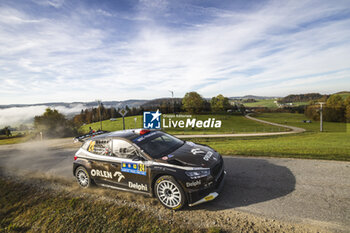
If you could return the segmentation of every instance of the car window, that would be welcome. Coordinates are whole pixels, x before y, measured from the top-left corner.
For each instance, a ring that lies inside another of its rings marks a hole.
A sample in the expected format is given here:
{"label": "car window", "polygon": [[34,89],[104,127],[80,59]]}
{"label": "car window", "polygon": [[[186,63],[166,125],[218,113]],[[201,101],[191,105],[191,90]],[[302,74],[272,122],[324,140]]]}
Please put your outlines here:
{"label": "car window", "polygon": [[111,140],[91,140],[89,143],[89,144],[83,146],[84,148],[86,147],[89,152],[100,155],[111,155]]}
{"label": "car window", "polygon": [[85,149],[83,150],[88,150],[89,146],[91,142],[91,140],[86,140],[88,141],[85,141],[81,148]]}
{"label": "car window", "polygon": [[151,156],[151,157],[156,159],[168,154],[172,152],[177,149],[185,143],[183,141],[163,132],[157,131],[158,132],[154,132],[151,136],[147,137],[147,134],[143,137],[139,139],[134,140],[139,147],[140,147]]}
{"label": "car window", "polygon": [[133,145],[128,142],[123,140],[122,140],[117,139],[113,140],[113,149],[112,151],[114,156],[121,158],[134,158],[137,154],[137,150]]}

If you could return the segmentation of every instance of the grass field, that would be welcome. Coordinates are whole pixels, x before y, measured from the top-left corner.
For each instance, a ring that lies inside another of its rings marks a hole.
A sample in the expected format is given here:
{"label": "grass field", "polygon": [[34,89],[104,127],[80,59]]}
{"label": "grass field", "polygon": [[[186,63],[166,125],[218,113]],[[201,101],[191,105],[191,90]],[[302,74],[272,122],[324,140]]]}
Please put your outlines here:
{"label": "grass field", "polygon": [[258,116],[257,118],[273,122],[291,125],[307,129],[307,132],[300,134],[267,137],[241,138],[205,138],[191,139],[191,141],[206,144],[212,147],[220,153],[226,155],[264,156],[275,157],[302,158],[315,159],[338,160],[350,161],[350,124],[340,123],[335,123],[325,122],[325,128],[326,132],[319,132],[319,122],[307,123],[301,123],[301,120],[308,119],[302,114],[276,113],[265,113]]}
{"label": "grass field", "polygon": [[[180,223],[170,222],[166,219],[159,220],[156,216],[152,216],[133,207],[119,206],[112,202],[105,202],[89,197],[76,197],[72,194],[54,191],[55,193],[28,185],[7,180],[0,177],[0,232],[175,232],[192,232],[194,231]],[[221,232],[219,228],[210,228],[208,229],[199,229],[194,232]]]}
{"label": "grass field", "polygon": [[244,106],[249,107],[264,107],[273,108],[277,108],[277,105],[273,102],[277,100],[275,99],[260,99],[255,101],[258,101],[256,102],[248,103],[244,103],[243,102]]}
{"label": "grass field", "polygon": [[[275,109],[279,107],[273,102],[277,100],[275,99],[262,99],[258,100],[255,100],[258,102],[246,103],[242,103],[247,107],[265,107]],[[293,102],[293,106],[307,105],[309,103],[307,102]]]}
{"label": "grass field", "polygon": [[0,145],[4,145],[11,144],[20,143],[28,141],[33,136],[29,135],[21,137],[15,137],[17,136],[12,137],[2,136],[4,135],[0,136]]}
{"label": "grass field", "polygon": [[[302,121],[306,120],[310,120],[304,114],[290,113],[262,113],[264,114],[255,115],[251,115],[254,117],[271,122],[299,127],[306,129],[309,132],[318,132],[320,129],[320,122],[318,121],[311,121],[311,123],[305,123]],[[347,124],[343,123],[331,122],[323,122],[323,128],[324,132],[345,132],[347,129]]]}
{"label": "grass field", "polygon": [[[192,117],[198,120],[206,120],[209,118],[214,118],[217,120],[221,120],[222,124],[221,128],[180,128],[165,128],[164,131],[173,134],[209,134],[232,133],[262,132],[271,132],[286,131],[287,129],[283,128],[260,123],[253,121],[249,120],[242,116],[232,115],[193,115]],[[103,126],[103,130],[111,131],[122,130],[122,118],[118,118],[114,121],[107,120],[102,122]],[[142,128],[142,116],[132,116],[125,118],[126,129],[137,128]],[[80,131],[84,133],[89,131],[89,126],[96,130],[100,128],[100,122],[89,124],[81,127]],[[177,120],[187,120],[184,118],[172,118],[164,117],[168,125],[168,119]],[[136,117],[136,125],[134,120]]]}

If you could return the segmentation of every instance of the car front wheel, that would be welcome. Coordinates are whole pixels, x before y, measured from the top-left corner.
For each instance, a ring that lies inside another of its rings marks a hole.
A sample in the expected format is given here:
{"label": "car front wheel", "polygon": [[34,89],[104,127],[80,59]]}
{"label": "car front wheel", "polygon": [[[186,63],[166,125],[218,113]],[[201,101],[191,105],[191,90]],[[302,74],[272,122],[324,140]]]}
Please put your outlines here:
{"label": "car front wheel", "polygon": [[83,188],[87,188],[91,186],[91,179],[87,171],[84,167],[81,166],[77,168],[75,172],[75,176],[79,185]]}
{"label": "car front wheel", "polygon": [[159,178],[158,178],[155,184],[155,192],[157,197],[161,203],[162,204],[166,207],[170,209],[177,210],[181,209],[185,204],[186,202],[186,198],[182,188],[181,187],[172,176],[163,176]]}

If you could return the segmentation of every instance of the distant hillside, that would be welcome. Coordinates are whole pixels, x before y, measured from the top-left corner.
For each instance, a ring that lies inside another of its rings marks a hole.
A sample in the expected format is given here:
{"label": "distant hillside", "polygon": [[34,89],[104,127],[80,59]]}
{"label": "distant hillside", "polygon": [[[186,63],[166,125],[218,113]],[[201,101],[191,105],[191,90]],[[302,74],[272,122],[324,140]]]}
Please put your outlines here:
{"label": "distant hillside", "polygon": [[[81,105],[85,107],[83,108],[88,108],[95,107],[98,105],[97,101],[94,101],[90,102],[73,102],[69,103],[63,102],[41,103],[35,104],[16,104],[4,105],[0,105],[0,109],[18,107],[26,107],[41,106],[54,107],[52,108],[59,107],[64,107],[69,108],[74,106]],[[138,107],[147,102],[149,100],[136,100],[130,99],[132,100],[118,101],[102,101],[103,105],[107,107],[112,107],[119,108],[124,107],[127,105],[130,107]]]}
{"label": "distant hillside", "polygon": [[282,103],[288,103],[299,102],[303,102],[316,101],[320,99],[326,99],[330,96],[328,95],[322,95],[318,93],[308,93],[306,94],[295,94],[289,95],[285,97],[280,99],[279,102]]}
{"label": "distant hillside", "polygon": [[144,109],[147,109],[160,106],[160,105],[168,103],[173,103],[173,100],[175,104],[181,104],[182,98],[157,98],[159,99],[155,99],[148,101],[141,105]]}
{"label": "distant hillside", "polygon": [[345,94],[350,95],[350,91],[340,91],[342,92],[333,93],[336,94]]}
{"label": "distant hillside", "polygon": [[263,96],[247,95],[243,96],[237,97],[230,97],[228,98],[233,100],[246,99],[261,99],[259,100],[268,99],[275,99],[280,97]]}
{"label": "distant hillside", "polygon": [[[4,105],[0,105],[0,127],[9,126],[17,126],[21,124],[32,123],[34,116],[40,115],[44,113],[45,109],[49,107],[57,109],[61,113],[65,115],[69,118],[71,118],[75,115],[81,112],[81,110],[90,109],[98,106],[98,102],[95,101],[91,102],[76,102],[68,103],[60,102],[50,103],[28,104],[18,104]],[[111,108],[112,107],[117,109],[128,105],[130,108],[137,107],[147,102],[147,100],[128,100],[124,101],[102,101],[103,105],[107,108]]]}
{"label": "distant hillside", "polygon": [[344,99],[346,99],[349,95],[350,97],[350,92],[348,91],[341,91],[343,92],[334,93],[338,95],[339,95]]}

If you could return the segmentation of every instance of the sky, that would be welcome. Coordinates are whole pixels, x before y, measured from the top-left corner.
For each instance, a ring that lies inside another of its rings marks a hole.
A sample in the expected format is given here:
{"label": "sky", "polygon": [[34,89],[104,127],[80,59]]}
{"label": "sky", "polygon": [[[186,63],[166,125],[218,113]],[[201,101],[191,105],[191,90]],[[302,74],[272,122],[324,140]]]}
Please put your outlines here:
{"label": "sky", "polygon": [[172,96],[169,90],[174,92],[175,97],[183,97],[186,92],[195,91],[205,97],[211,97],[220,94],[227,96],[260,95],[267,96],[284,96],[291,94],[315,92],[327,94],[350,89],[350,1],[301,1],[201,0],[115,0],[111,1],[47,0],[0,0],[0,104],[21,104],[51,102],[65,102],[103,100],[149,99]]}

